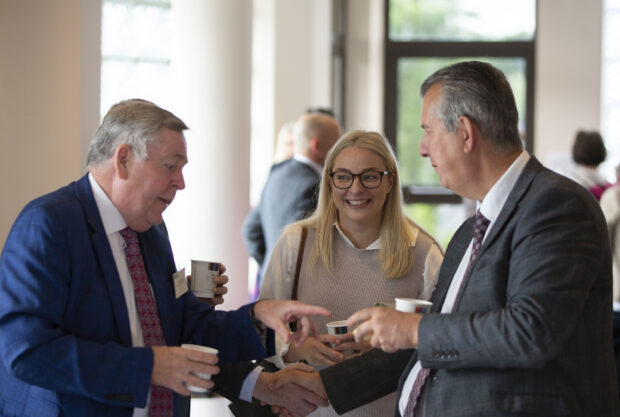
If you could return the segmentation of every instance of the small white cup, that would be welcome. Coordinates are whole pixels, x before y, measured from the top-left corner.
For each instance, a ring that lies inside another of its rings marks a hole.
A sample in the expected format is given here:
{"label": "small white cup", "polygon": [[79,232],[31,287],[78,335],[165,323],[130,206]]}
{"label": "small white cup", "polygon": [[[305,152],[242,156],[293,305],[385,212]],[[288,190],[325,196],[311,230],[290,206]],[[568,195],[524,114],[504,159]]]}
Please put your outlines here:
{"label": "small white cup", "polygon": [[348,328],[346,324],[346,320],[339,320],[341,321],[337,321],[331,322],[326,324],[326,326],[330,335],[339,336],[340,336],[348,332]]}
{"label": "small white cup", "polygon": [[[192,344],[182,344],[181,347],[187,349],[195,350],[216,355],[220,352],[217,349],[205,346],[198,345]],[[187,388],[194,393],[206,393],[208,390],[204,388],[187,384]],[[211,374],[205,373],[195,372],[191,372],[196,376],[206,380],[211,380]]]}
{"label": "small white cup", "polygon": [[216,276],[220,275],[220,264],[216,262],[212,262],[195,260],[191,260],[191,289],[194,294],[200,297],[210,298],[214,297],[213,289],[216,285],[213,280]]}
{"label": "small white cup", "polygon": [[[346,320],[336,321],[327,323],[326,326],[328,330],[328,334],[338,337],[340,337],[348,332],[348,327],[346,324]],[[341,351],[342,354],[347,355],[354,353],[352,350],[347,350],[345,351]],[[335,344],[331,344],[331,348],[335,348]]]}
{"label": "small white cup", "polygon": [[395,300],[395,309],[402,312],[414,313],[418,313],[425,314],[431,311],[433,303],[429,301],[417,299],[410,298],[406,298],[397,297]]}

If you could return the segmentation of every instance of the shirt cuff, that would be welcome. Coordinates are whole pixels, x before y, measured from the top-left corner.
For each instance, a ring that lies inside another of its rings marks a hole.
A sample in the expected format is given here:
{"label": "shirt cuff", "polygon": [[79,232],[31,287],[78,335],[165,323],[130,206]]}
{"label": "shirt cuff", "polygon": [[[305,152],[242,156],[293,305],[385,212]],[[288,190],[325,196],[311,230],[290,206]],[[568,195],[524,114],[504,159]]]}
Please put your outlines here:
{"label": "shirt cuff", "polygon": [[243,382],[239,396],[240,399],[251,403],[255,387],[258,379],[260,375],[264,368],[261,366],[256,366],[246,377]]}

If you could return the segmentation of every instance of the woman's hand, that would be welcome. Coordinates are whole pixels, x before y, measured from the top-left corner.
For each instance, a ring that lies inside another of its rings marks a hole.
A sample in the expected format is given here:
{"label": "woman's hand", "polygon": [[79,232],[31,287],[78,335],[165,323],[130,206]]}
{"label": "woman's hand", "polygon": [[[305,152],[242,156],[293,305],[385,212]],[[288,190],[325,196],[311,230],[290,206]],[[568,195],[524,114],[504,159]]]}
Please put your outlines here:
{"label": "woman's hand", "polygon": [[305,360],[309,364],[314,366],[319,365],[333,365],[346,359],[344,354],[330,347],[330,343],[337,347],[340,342],[340,338],[327,334],[321,334],[318,338],[308,337],[305,342],[298,346],[291,344],[288,352],[284,357],[285,362],[296,362],[301,360]]}
{"label": "woman's hand", "polygon": [[356,342],[353,333],[347,333],[340,336],[339,339],[339,344],[335,346],[336,351],[344,352],[348,351],[345,356],[345,360],[364,353],[374,348],[366,341]]}

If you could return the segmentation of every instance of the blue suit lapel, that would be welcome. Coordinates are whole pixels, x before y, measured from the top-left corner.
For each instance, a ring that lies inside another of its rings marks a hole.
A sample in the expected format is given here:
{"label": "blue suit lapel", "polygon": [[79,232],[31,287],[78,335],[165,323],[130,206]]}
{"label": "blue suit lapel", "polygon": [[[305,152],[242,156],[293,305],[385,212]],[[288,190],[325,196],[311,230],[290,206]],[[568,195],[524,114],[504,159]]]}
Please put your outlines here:
{"label": "blue suit lapel", "polygon": [[127,307],[125,302],[125,298],[118,272],[96,203],[89,183],[88,176],[84,176],[77,183],[77,197],[84,208],[89,226],[92,232],[92,240],[96,256],[103,274],[109,293],[110,300],[112,300],[113,311],[118,328],[120,343],[124,346],[131,346],[132,344]]}

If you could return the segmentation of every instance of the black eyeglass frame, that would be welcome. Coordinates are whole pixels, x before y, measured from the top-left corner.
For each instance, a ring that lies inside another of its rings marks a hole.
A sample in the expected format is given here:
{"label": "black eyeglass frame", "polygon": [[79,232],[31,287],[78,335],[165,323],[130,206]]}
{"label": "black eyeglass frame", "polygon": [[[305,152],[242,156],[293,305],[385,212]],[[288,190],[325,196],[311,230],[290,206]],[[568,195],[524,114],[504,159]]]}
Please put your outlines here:
{"label": "black eyeglass frame", "polygon": [[[333,171],[328,174],[332,178],[332,183],[336,188],[341,189],[347,189],[351,188],[353,184],[356,176],[358,177],[361,184],[363,188],[368,189],[375,189],[381,187],[382,180],[385,175],[391,174],[391,172],[386,170],[387,171],[380,171],[372,169],[368,169],[357,174],[352,173],[348,171]],[[375,173],[380,174],[379,180],[379,184],[373,187],[369,187],[365,185],[362,179],[362,175],[371,172]],[[351,175],[351,180],[350,184],[346,187],[341,187],[337,185],[334,180],[334,175],[338,173],[345,173]]]}

